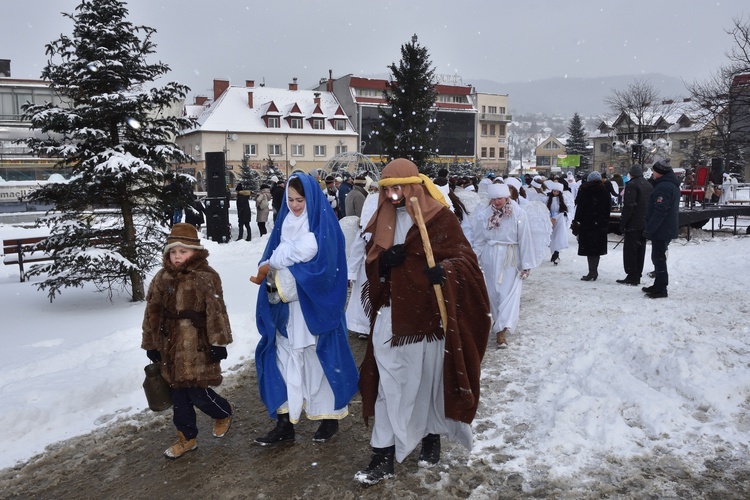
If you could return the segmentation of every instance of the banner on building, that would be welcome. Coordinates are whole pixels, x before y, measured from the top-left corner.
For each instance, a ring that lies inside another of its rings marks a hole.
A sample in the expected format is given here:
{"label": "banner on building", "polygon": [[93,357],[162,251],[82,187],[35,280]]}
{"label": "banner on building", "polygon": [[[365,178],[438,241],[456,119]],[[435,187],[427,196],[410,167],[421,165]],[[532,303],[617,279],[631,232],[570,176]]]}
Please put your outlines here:
{"label": "banner on building", "polygon": [[575,154],[573,155],[558,155],[557,163],[559,167],[580,167],[580,155]]}

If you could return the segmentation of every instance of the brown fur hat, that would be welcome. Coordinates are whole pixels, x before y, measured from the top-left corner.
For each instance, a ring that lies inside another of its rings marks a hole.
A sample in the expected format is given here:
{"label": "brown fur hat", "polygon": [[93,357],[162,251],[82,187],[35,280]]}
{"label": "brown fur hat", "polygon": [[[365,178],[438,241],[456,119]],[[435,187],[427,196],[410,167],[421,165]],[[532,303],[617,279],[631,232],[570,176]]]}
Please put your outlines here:
{"label": "brown fur hat", "polygon": [[167,242],[164,251],[165,255],[172,248],[178,246],[196,250],[203,250],[204,248],[201,244],[196,228],[193,225],[185,223],[175,223],[172,228],[170,235],[167,238]]}

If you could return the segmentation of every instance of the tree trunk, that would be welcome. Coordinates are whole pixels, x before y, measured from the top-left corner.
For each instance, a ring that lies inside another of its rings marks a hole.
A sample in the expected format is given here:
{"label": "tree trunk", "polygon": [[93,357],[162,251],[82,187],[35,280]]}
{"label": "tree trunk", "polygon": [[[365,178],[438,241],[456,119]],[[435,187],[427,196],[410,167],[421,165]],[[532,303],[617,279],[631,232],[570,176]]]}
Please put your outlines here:
{"label": "tree trunk", "polygon": [[133,265],[130,272],[131,291],[132,301],[137,302],[145,300],[145,290],[143,278],[136,265],[137,261],[137,253],[135,225],[134,226],[132,205],[127,200],[121,204],[123,220],[124,244],[123,252],[126,257]]}

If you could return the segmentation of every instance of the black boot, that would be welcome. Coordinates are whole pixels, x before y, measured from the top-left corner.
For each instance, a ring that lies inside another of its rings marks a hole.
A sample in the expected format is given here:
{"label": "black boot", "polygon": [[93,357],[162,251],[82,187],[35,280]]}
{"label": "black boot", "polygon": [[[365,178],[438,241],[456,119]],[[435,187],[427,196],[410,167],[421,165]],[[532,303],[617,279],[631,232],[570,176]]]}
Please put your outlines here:
{"label": "black boot", "polygon": [[440,459],[441,449],[440,434],[429,434],[421,440],[422,445],[419,457],[419,465],[428,467],[437,465]]}
{"label": "black boot", "polygon": [[550,260],[553,264],[558,265],[560,260],[559,257],[559,251],[556,251],[552,253],[551,260]]}
{"label": "black boot", "polygon": [[278,418],[276,426],[266,435],[255,439],[256,443],[262,446],[272,446],[286,442],[293,442],[295,438],[295,433],[293,424],[290,422],[288,413],[283,414],[278,414]]}
{"label": "black boot", "polygon": [[370,463],[367,468],[356,473],[354,479],[358,482],[366,486],[373,485],[385,479],[389,479],[393,477],[394,467],[395,445],[385,448],[373,448],[373,452]]}
{"label": "black boot", "polygon": [[598,267],[600,256],[587,256],[588,265],[589,269],[589,273],[581,278],[582,281],[596,281],[598,274]]}
{"label": "black boot", "polygon": [[318,442],[325,442],[330,441],[337,432],[339,427],[339,421],[335,419],[325,419],[321,421],[321,422],[317,430],[312,439],[313,441]]}

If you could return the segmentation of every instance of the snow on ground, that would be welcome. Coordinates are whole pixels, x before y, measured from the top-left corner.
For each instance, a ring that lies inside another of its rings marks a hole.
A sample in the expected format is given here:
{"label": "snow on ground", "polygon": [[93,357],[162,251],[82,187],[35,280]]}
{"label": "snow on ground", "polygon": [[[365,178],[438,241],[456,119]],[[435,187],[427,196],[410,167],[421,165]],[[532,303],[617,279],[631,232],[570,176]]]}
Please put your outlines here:
{"label": "snow on ground", "polygon": [[[585,258],[577,257],[575,239],[570,235],[571,248],[561,252],[561,265],[542,264],[525,283],[519,332],[509,336],[510,348],[504,351],[488,350],[483,366],[483,392],[475,425],[475,442],[469,461],[482,461],[502,470],[526,475],[541,469],[553,476],[567,477],[610,461],[670,455],[699,471],[706,459],[719,454],[747,457],[750,438],[750,342],[748,321],[750,288],[750,237],[692,231],[692,240],[675,240],[669,250],[670,298],[647,300],[639,288],[614,283],[623,276],[620,238],[610,234],[609,254],[602,258],[597,282],[579,281],[586,272]],[[0,271],[0,313],[4,346],[0,353],[0,393],[4,402],[0,411],[0,468],[8,467],[43,451],[47,445],[126,419],[148,408],[141,386],[147,359],[139,344],[144,303],[130,303],[124,293],[111,300],[91,289],[67,289],[52,303],[29,283],[18,283],[18,266],[1,266]],[[203,241],[210,252],[209,262],[220,273],[235,340],[224,365],[227,372],[252,368],[253,352],[259,338],[254,321],[254,304],[258,287],[249,282],[268,237],[260,239],[253,221],[254,241],[223,244]],[[0,223],[0,238],[31,231]]]}

